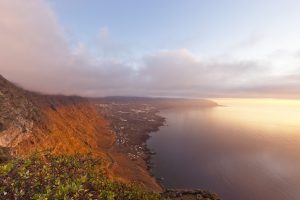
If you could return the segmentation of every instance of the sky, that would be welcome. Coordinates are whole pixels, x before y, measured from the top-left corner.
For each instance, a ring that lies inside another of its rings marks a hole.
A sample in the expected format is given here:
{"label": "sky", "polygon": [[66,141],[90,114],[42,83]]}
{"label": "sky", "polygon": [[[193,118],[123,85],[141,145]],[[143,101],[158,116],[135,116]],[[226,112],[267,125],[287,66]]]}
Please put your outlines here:
{"label": "sky", "polygon": [[153,0],[129,0],[125,1],[105,0],[0,0],[0,74],[17,84],[27,89],[44,93],[89,96],[109,96],[113,95],[214,98],[219,97],[291,98],[300,98],[300,1],[294,0]]}

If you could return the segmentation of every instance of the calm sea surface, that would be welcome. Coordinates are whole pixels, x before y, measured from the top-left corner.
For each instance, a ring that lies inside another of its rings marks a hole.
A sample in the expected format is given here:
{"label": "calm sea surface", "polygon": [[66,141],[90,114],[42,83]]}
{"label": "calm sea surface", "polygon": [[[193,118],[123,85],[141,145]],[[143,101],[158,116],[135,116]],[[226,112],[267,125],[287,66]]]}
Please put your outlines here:
{"label": "calm sea surface", "polygon": [[300,101],[275,100],[223,99],[217,99],[218,104],[227,105],[223,107],[205,108],[171,109],[162,111],[161,115],[167,118],[167,125],[163,127],[148,140],[149,147],[157,153],[153,158],[153,171],[156,176],[162,178],[164,186],[175,188],[204,188],[216,192],[225,200],[300,200]]}

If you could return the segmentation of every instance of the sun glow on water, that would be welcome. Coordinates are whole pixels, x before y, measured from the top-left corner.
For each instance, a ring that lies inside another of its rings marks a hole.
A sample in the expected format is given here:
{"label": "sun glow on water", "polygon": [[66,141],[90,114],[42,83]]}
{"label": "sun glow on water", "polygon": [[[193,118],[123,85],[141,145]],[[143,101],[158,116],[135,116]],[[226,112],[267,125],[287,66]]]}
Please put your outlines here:
{"label": "sun glow on water", "polygon": [[248,105],[263,106],[299,106],[300,108],[300,100],[296,99],[282,99],[264,98],[218,98],[213,100],[217,102],[221,105],[245,105],[250,106]]}
{"label": "sun glow on water", "polygon": [[153,134],[148,144],[157,154],[152,161],[155,163],[154,174],[159,177],[164,177],[164,183],[171,187],[179,187],[183,188],[192,187],[199,187],[208,188],[219,193],[224,200],[250,200],[254,199],[263,200],[267,199],[278,200],[298,200],[300,195],[299,189],[300,179],[300,161],[299,157],[300,149],[300,100],[268,99],[213,99],[222,106],[210,108],[198,108],[173,109],[162,112],[162,116],[166,117],[168,126],[162,127],[158,133]]}
{"label": "sun glow on water", "polygon": [[222,109],[222,112],[215,112],[216,115],[220,115],[220,120],[225,121],[229,123],[241,124],[255,127],[259,124],[259,126],[264,126],[265,128],[278,130],[281,129],[286,133],[296,133],[295,129],[300,129],[300,100],[280,99],[214,99],[217,103],[225,106],[216,109]]}

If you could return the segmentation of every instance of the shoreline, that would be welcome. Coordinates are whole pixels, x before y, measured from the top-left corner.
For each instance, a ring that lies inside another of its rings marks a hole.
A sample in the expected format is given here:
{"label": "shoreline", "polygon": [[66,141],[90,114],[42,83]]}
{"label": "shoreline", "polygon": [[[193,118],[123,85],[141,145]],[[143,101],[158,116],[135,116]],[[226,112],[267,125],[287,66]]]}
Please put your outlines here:
{"label": "shoreline", "polygon": [[[115,135],[115,142],[109,152],[115,161],[115,165],[111,168],[113,172],[114,176],[119,176],[128,180],[140,182],[151,190],[162,192],[165,188],[151,172],[151,160],[153,152],[148,148],[147,143],[151,133],[157,132],[161,126],[165,124],[166,119],[158,114],[160,111],[156,108],[147,104],[112,103],[107,103],[105,104],[96,104],[100,113],[109,123],[109,127]],[[127,171],[126,173],[119,168],[124,168],[126,165]],[[122,155],[123,158],[119,157]]]}
{"label": "shoreline", "polygon": [[220,200],[219,196],[216,194],[210,191],[204,189],[188,188],[169,188],[164,185],[161,179],[164,177],[156,177],[153,173],[152,171],[153,167],[153,163],[151,163],[152,158],[157,154],[148,147],[147,142],[152,136],[150,135],[155,134],[159,131],[162,126],[166,126],[167,119],[159,114],[161,110],[158,109],[156,115],[162,118],[161,125],[157,127],[156,128],[155,130],[144,133],[147,137],[144,142],[146,144],[145,148],[144,153],[147,156],[144,158],[144,162],[145,162],[147,167],[146,169],[150,176],[154,178],[157,184],[161,187],[162,191],[162,196],[169,199],[180,200],[196,200],[200,199],[200,200],[204,199],[211,200]]}
{"label": "shoreline", "polygon": [[[146,164],[147,168],[146,170],[148,171],[149,175],[155,179],[157,184],[164,190],[168,190],[167,189],[160,180],[160,178],[155,176],[152,170],[153,168],[153,163],[151,162],[154,155],[155,157],[156,153],[157,152],[152,151],[149,147],[147,143],[148,140],[152,137],[151,134],[157,134],[162,126],[166,126],[166,121],[167,119],[162,116],[157,114],[159,116],[163,118],[162,122],[161,120],[162,125],[158,126],[156,130],[146,133],[148,136],[148,137],[145,141],[146,147],[144,151],[144,153],[146,156],[144,160]],[[160,112],[159,110],[158,114]]]}

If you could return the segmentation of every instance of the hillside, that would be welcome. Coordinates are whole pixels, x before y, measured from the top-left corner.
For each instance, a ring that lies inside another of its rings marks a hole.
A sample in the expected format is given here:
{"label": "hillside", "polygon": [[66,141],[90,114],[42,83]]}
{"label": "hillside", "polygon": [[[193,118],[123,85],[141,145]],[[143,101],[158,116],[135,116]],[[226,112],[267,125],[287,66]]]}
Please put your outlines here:
{"label": "hillside", "polygon": [[0,143],[1,146],[11,148],[13,154],[18,155],[27,154],[33,151],[49,149],[55,153],[61,153],[88,152],[92,150],[100,150],[108,145],[112,142],[113,138],[112,134],[108,132],[106,123],[87,101],[79,97],[47,96],[29,92],[17,87],[0,76],[0,128],[1,126]]}
{"label": "hillside", "polygon": [[109,177],[116,180],[126,182],[138,181],[152,190],[161,191],[161,188],[142,165],[136,165],[128,158],[121,153],[114,150],[115,135],[110,129],[107,121],[103,119],[93,104],[87,99],[77,97],[55,96],[43,95],[26,91],[14,85],[2,77],[0,77],[0,124],[1,128],[0,135],[0,147],[8,148],[11,155],[20,156],[28,155],[36,151],[49,150],[55,154],[91,153],[95,156],[104,160],[105,164],[103,167]]}

